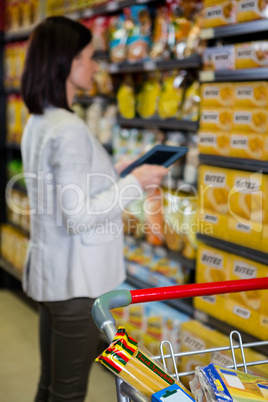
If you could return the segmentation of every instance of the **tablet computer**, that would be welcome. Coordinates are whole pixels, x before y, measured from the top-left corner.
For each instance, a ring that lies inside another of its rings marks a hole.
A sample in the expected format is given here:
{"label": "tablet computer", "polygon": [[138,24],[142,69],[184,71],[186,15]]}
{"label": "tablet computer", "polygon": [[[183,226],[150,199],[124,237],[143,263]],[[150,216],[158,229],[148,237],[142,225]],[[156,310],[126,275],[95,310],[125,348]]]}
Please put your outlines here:
{"label": "tablet computer", "polygon": [[186,154],[189,148],[182,146],[178,147],[174,146],[164,145],[156,145],[150,150],[132,163],[126,168],[121,172],[120,177],[124,177],[129,174],[133,170],[138,167],[144,164],[161,165],[165,167],[169,167],[175,162]]}

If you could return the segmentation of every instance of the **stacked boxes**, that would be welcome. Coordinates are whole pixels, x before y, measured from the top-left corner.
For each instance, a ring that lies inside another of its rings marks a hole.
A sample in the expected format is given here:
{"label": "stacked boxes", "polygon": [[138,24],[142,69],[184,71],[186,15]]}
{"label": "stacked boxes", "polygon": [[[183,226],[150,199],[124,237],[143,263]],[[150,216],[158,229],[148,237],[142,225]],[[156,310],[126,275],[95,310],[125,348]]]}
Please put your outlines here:
{"label": "stacked boxes", "polygon": [[[268,298],[266,289],[257,291],[252,291],[226,294],[207,297],[198,297],[194,299],[194,307],[225,322],[235,327],[262,339],[266,340],[268,336],[268,315],[267,306]],[[200,283],[205,282],[211,282],[225,280],[251,279],[255,278],[268,276],[268,267],[258,263],[236,255],[227,253],[202,244],[198,252],[196,274],[196,282]]]}
{"label": "stacked boxes", "polygon": [[[181,352],[196,351],[211,348],[217,348],[230,345],[229,338],[221,333],[206,326],[196,321],[189,321],[182,324],[181,329]],[[207,366],[210,362],[224,366],[232,365],[233,361],[231,351],[227,350],[223,351],[215,351],[210,354],[202,354],[185,356],[181,358],[179,366],[179,372],[186,372],[194,370],[196,366]],[[266,359],[267,357],[250,349],[244,349],[245,357],[247,362],[257,361]],[[247,367],[250,373],[264,377],[268,377],[268,366],[264,364],[263,365]],[[235,349],[235,355],[236,361],[238,364],[242,363],[242,358],[240,349]],[[181,380],[187,385],[191,377],[181,377]]]}
{"label": "stacked boxes", "polygon": [[259,19],[263,19],[268,17],[268,6],[265,1],[255,0],[211,0],[204,0],[204,13],[203,28],[210,28],[232,24],[238,22],[242,22]]}
{"label": "stacked boxes", "polygon": [[214,167],[204,165],[199,168],[199,209],[198,214],[199,218],[203,224],[200,225],[201,233],[205,234],[261,251],[267,252],[268,240],[267,224],[268,220],[266,195],[268,190],[268,176],[257,173]]}
{"label": "stacked boxes", "polygon": [[199,138],[199,147],[200,153],[241,158],[261,160],[268,160],[268,82],[258,82],[232,83],[223,83],[203,84],[201,88],[201,112]]}

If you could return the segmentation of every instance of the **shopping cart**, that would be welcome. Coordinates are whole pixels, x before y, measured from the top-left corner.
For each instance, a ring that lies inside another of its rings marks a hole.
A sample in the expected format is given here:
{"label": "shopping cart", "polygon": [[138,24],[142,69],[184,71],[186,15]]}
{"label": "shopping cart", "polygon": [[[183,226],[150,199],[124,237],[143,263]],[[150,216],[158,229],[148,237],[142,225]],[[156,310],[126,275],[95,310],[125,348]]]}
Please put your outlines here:
{"label": "shopping cart", "polygon": [[[125,307],[131,304],[147,302],[186,298],[200,296],[207,296],[219,294],[230,293],[254,290],[268,289],[268,277],[261,278],[227,281],[219,282],[184,285],[157,288],[133,290],[132,291],[124,290],[113,291],[103,295],[95,301],[93,308],[93,318],[98,328],[106,335],[108,342],[112,342],[117,331],[114,318],[109,310],[120,307]],[[197,351],[192,351],[174,354],[170,342],[165,341],[161,343],[160,347],[161,353],[159,356],[154,356],[154,359],[161,359],[166,370],[166,359],[173,359],[174,371],[173,375],[179,381],[179,377],[194,374],[193,372],[178,373],[175,362],[175,358],[194,354],[209,353],[226,350],[231,350],[234,364],[228,368],[233,368],[244,367],[245,372],[249,366],[268,363],[268,360],[252,362],[245,362],[244,348],[263,346],[268,346],[268,341],[255,342],[243,344],[240,334],[234,330],[230,335],[230,345],[218,348],[214,348]],[[118,402],[126,402],[130,401],[137,402],[147,402],[149,400],[116,376],[116,386]],[[234,349],[240,348],[243,362],[242,364],[236,364]],[[170,354],[165,355],[163,351],[164,343],[168,343],[170,350]],[[235,345],[233,341],[234,334],[238,335],[239,343]]]}

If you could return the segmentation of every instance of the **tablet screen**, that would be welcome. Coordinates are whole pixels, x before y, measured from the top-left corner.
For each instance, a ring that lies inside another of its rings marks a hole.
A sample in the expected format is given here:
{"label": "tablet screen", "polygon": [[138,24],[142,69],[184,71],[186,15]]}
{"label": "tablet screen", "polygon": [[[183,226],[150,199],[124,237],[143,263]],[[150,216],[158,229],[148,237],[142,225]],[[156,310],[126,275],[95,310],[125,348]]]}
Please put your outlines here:
{"label": "tablet screen", "polygon": [[157,151],[154,153],[146,159],[146,164],[153,164],[162,165],[173,156],[178,152],[172,151],[164,151],[166,152],[161,151]]}

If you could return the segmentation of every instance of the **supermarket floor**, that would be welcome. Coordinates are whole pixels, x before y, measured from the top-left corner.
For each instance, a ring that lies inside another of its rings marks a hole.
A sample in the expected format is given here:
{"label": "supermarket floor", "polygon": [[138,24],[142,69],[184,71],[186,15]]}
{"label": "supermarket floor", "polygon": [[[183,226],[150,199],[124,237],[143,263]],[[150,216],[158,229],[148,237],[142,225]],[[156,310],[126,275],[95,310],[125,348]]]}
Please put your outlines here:
{"label": "supermarket floor", "polygon": [[[38,318],[37,311],[25,302],[13,292],[2,290],[0,292],[0,384],[1,402],[29,402],[33,401],[38,379],[39,369],[38,336],[37,332]],[[90,377],[90,385],[87,397],[85,402],[103,402],[108,400],[112,402],[117,400],[116,397],[114,377],[110,372],[95,362]]]}

